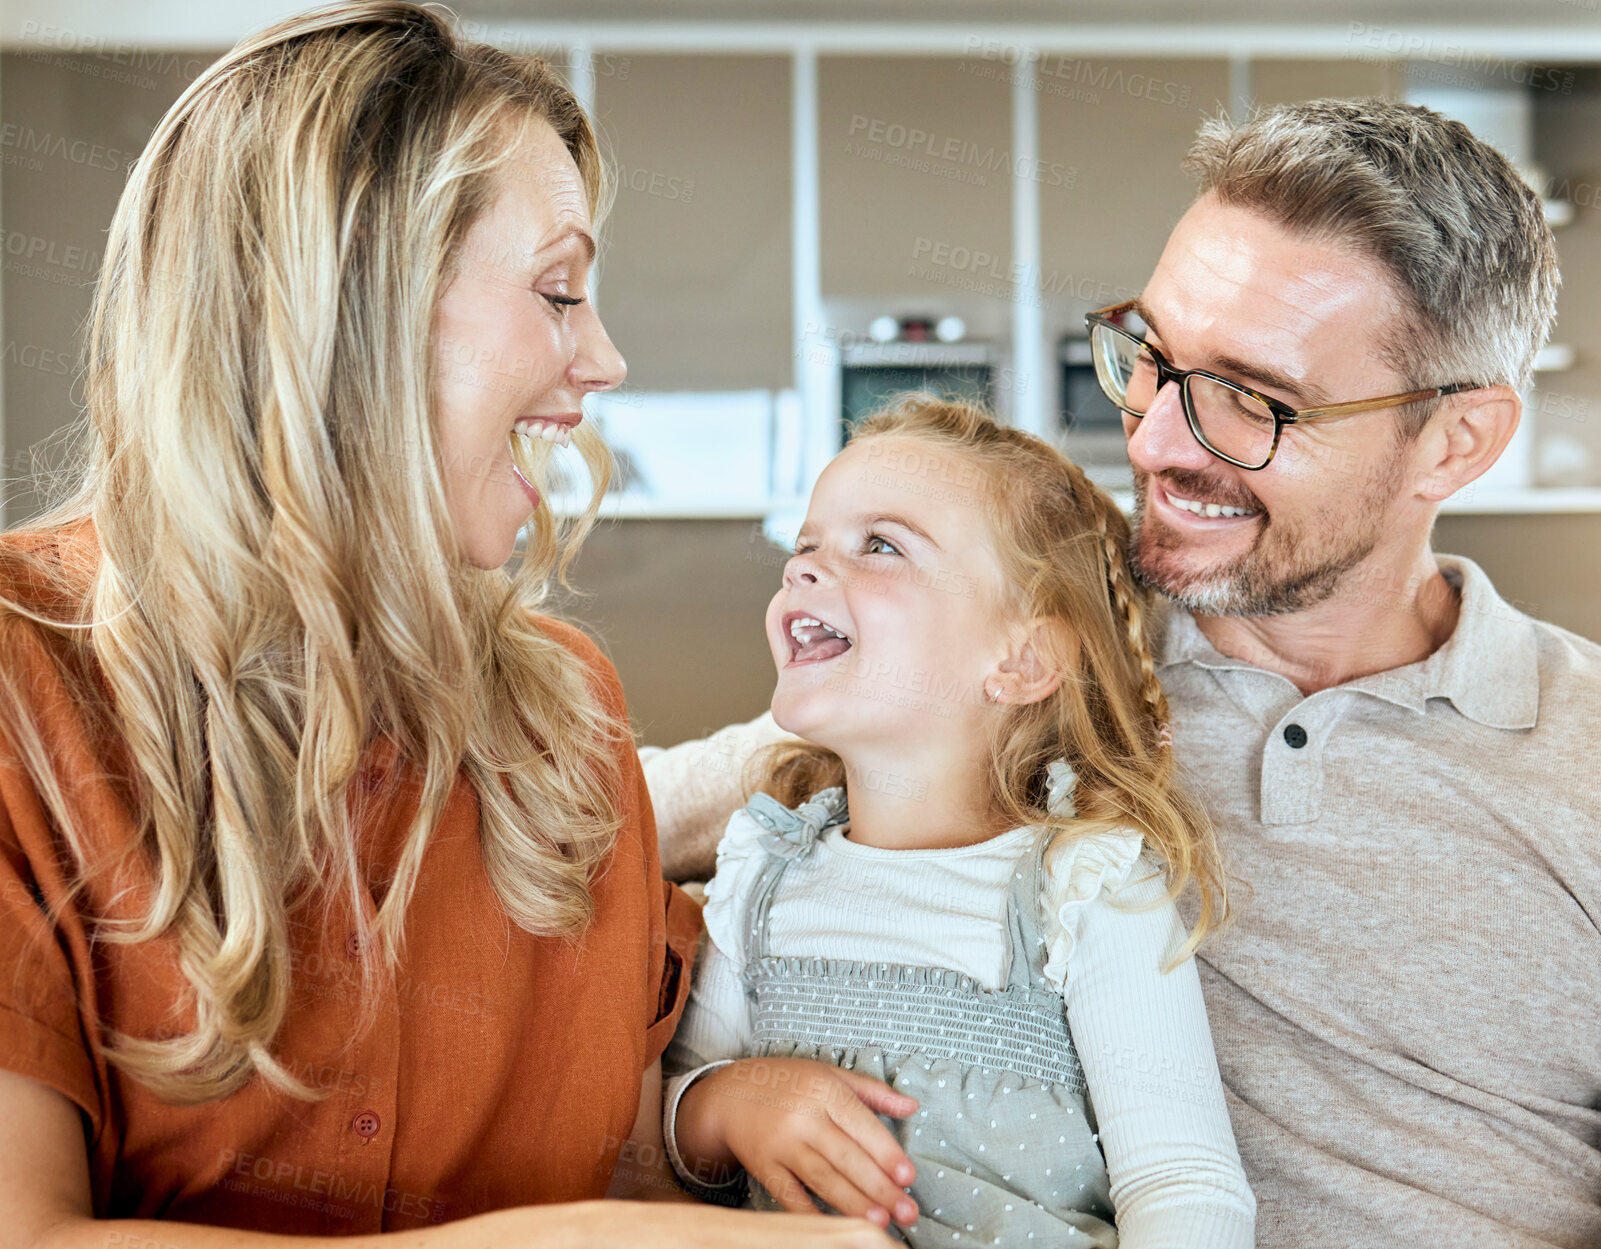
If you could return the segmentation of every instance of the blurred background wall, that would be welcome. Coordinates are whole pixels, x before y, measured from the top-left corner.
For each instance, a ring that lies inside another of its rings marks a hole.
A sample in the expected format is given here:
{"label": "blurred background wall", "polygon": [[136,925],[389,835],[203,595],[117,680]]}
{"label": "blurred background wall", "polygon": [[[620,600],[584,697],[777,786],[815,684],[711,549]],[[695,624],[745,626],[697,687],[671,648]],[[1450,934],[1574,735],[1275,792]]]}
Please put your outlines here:
{"label": "blurred background wall", "polygon": [[[1502,145],[1547,198],[1565,273],[1559,326],[1507,463],[1447,506],[1435,546],[1480,561],[1506,596],[1532,613],[1601,640],[1601,16],[1601,0],[1275,6],[1151,3],[1112,14],[1103,6],[947,2],[804,6],[703,3],[500,3],[459,8],[476,37],[550,56],[590,103],[618,173],[618,195],[604,235],[598,302],[631,370],[626,391],[597,414],[630,464],[629,483],[588,545],[561,608],[599,636],[618,666],[645,741],[666,745],[763,711],[773,680],[761,622],[783,561],[774,543],[839,439],[854,396],[898,379],[981,393],[1010,419],[1062,440],[1113,490],[1127,486],[1119,443],[1083,391],[1083,360],[1073,363],[1084,312],[1138,292],[1192,191],[1178,163],[1202,118],[1255,105],[1341,94],[1416,99],[1450,110]],[[164,110],[223,47],[299,5],[20,3],[0,19],[1,433],[8,526],[34,515],[78,411],[74,375],[105,233],[129,167]],[[926,328],[951,318],[962,324],[948,343]],[[683,423],[685,410],[715,414],[716,424]]]}

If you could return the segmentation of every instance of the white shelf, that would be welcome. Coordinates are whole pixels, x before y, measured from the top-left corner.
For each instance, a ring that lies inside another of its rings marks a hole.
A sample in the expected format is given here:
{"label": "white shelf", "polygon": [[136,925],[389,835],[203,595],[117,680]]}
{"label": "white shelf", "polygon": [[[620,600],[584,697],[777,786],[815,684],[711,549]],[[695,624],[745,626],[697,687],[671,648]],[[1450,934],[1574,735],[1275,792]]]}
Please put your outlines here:
{"label": "white shelf", "polygon": [[1444,502],[1441,511],[1448,514],[1511,514],[1515,513],[1544,514],[1601,512],[1601,487],[1577,488],[1554,488],[1486,489],[1475,492],[1471,486]]}
{"label": "white shelf", "polygon": [[[707,502],[693,499],[663,500],[629,496],[613,496],[602,505],[601,520],[653,521],[676,520],[762,520],[772,512],[799,508],[804,510],[806,499],[752,498]],[[1475,489],[1471,487],[1446,501],[1441,507],[1442,514],[1568,514],[1601,513],[1601,487],[1579,488]],[[1132,506],[1132,493],[1126,490],[1112,490],[1112,497],[1125,512]]]}
{"label": "white shelf", "polygon": [[[610,496],[601,504],[598,520],[720,520],[743,519],[759,520],[775,510],[806,507],[807,499],[758,497],[721,499],[711,501],[694,499],[658,499],[633,495]],[[557,507],[561,515],[577,515],[577,508]]]}

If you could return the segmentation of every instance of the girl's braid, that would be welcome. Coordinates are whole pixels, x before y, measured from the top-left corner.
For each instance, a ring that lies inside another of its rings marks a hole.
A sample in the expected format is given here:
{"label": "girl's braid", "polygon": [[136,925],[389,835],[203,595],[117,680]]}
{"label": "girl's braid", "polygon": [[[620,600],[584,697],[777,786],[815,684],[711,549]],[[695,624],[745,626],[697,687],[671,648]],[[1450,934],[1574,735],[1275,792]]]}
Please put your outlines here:
{"label": "girl's braid", "polygon": [[1159,749],[1171,748],[1170,712],[1166,696],[1157,674],[1153,653],[1146,629],[1146,614],[1130,568],[1124,544],[1115,533],[1110,514],[1115,505],[1108,496],[1094,486],[1076,463],[1068,460],[1068,468],[1073,492],[1093,514],[1106,563],[1108,587],[1111,599],[1124,623],[1126,641],[1140,671],[1140,694],[1151,713]]}

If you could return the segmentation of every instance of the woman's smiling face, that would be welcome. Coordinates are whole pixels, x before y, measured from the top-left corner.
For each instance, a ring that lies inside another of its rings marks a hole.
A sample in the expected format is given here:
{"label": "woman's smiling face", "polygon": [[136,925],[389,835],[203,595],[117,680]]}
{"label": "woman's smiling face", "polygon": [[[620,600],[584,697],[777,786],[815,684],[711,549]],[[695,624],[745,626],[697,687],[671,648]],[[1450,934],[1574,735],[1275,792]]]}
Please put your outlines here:
{"label": "woman's smiling face", "polygon": [[771,708],[776,721],[789,731],[840,752],[860,743],[937,738],[961,739],[984,720],[983,680],[1007,650],[999,560],[990,517],[990,496],[976,464],[947,449],[914,437],[887,435],[854,441],[821,473],[781,589],[769,604],[765,625],[779,674]]}
{"label": "woman's smiling face", "polygon": [[497,172],[493,201],[468,230],[436,312],[435,331],[437,429],[448,505],[462,558],[478,568],[499,568],[511,556],[518,533],[540,501],[512,464],[509,439],[519,425],[560,442],[582,418],[582,395],[619,385],[627,369],[601,324],[587,290],[595,246],[585,186],[576,164],[552,126],[536,118],[525,125],[516,143],[517,151]]}

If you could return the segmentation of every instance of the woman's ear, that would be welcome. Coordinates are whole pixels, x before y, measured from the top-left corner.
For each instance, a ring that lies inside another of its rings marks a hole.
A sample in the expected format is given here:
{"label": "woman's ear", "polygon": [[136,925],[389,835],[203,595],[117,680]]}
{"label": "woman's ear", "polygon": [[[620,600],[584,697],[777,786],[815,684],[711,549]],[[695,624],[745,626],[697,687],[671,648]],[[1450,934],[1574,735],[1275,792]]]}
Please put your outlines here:
{"label": "woman's ear", "polygon": [[1076,639],[1060,619],[1040,617],[1029,620],[1013,631],[1006,654],[983,683],[986,694],[994,703],[1016,705],[1032,704],[1049,697],[1076,666],[1078,655]]}

